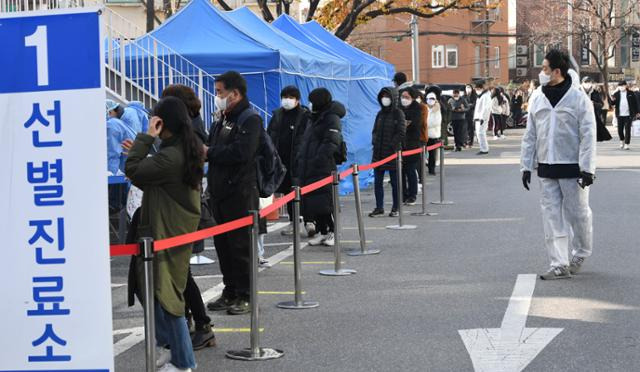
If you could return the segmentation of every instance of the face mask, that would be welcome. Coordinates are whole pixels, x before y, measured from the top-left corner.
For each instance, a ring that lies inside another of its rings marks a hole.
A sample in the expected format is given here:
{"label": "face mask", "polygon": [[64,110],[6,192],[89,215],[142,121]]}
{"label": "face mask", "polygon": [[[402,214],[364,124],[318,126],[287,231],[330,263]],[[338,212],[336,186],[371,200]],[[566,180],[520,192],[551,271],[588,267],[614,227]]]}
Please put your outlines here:
{"label": "face mask", "polygon": [[281,104],[284,109],[288,111],[296,107],[296,100],[291,98],[284,98],[281,100]]}
{"label": "face mask", "polygon": [[453,99],[457,101],[457,99],[458,101],[460,97],[458,96],[454,96]]}
{"label": "face mask", "polygon": [[470,88],[466,88],[466,91],[467,95],[473,94],[472,93],[472,89]]}
{"label": "face mask", "polygon": [[588,91],[591,90],[592,86],[592,84],[590,83],[584,83],[583,86],[584,90]]}
{"label": "face mask", "polygon": [[421,101],[423,100],[419,97],[415,100],[419,103],[423,102]]}
{"label": "face mask", "polygon": [[551,80],[551,76],[543,72],[545,71],[541,71],[539,74],[539,81],[542,86],[543,86],[547,85],[550,81]]}
{"label": "face mask", "polygon": [[220,96],[215,96],[215,105],[219,111],[224,111],[227,109],[228,101],[228,97],[222,98],[218,97]]}
{"label": "face mask", "polygon": [[383,97],[381,100],[382,105],[386,107],[390,106],[391,104],[391,99],[388,97]]}
{"label": "face mask", "polygon": [[621,87],[618,89],[622,92],[626,92],[626,87]]}
{"label": "face mask", "polygon": [[427,98],[427,103],[430,107],[431,106],[435,105],[436,100],[432,98],[428,99]]}
{"label": "face mask", "polygon": [[483,92],[483,90],[481,89],[477,89],[475,90],[477,95],[481,95]]}
{"label": "face mask", "polygon": [[410,99],[402,98],[401,100],[401,104],[405,107],[407,107],[411,105],[412,101],[412,99]]}

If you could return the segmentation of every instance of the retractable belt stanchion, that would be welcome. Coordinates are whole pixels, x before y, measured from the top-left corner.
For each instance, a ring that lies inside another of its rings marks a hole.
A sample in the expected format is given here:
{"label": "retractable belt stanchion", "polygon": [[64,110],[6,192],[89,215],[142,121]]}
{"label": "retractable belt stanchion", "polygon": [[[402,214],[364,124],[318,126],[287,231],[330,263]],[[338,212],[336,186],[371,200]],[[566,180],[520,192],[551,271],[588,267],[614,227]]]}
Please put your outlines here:
{"label": "retractable belt stanchion", "polygon": [[397,230],[408,230],[418,228],[414,225],[403,225],[403,201],[402,182],[403,176],[402,171],[402,151],[398,151],[396,161],[397,167],[396,174],[397,182],[396,190],[398,206],[399,221],[399,225],[393,225],[385,227],[388,229]]}
{"label": "retractable belt stanchion", "polygon": [[427,190],[426,183],[427,177],[426,164],[427,146],[423,144],[422,149],[420,156],[420,171],[422,182],[422,211],[420,212],[412,213],[412,215],[417,216],[435,216],[439,213],[427,212],[427,208],[426,205],[428,204],[427,197]]}
{"label": "retractable belt stanchion", "polygon": [[154,251],[152,238],[145,237],[140,239],[140,255],[143,261],[143,273],[144,277],[143,300],[144,320],[145,330],[145,346],[146,372],[152,372],[156,371],[156,361],[155,348],[156,344],[155,335],[155,305],[154,290],[153,261]]}
{"label": "retractable belt stanchion", "polygon": [[440,148],[440,178],[440,201],[432,202],[432,204],[445,205],[450,205],[454,203],[451,201],[446,201],[444,197],[445,167],[445,154],[444,143]]}
{"label": "retractable belt stanchion", "polygon": [[380,250],[371,250],[366,248],[366,242],[365,229],[362,216],[361,197],[360,193],[359,176],[359,168],[358,164],[353,164],[353,171],[352,176],[354,188],[355,205],[356,209],[357,220],[360,242],[360,250],[353,250],[347,253],[350,256],[356,256],[375,255],[380,253]]}
{"label": "retractable belt stanchion", "polygon": [[334,216],[334,236],[335,242],[334,247],[335,261],[334,270],[323,270],[319,272],[320,275],[331,276],[345,276],[355,274],[357,271],[350,269],[343,269],[341,266],[341,249],[340,236],[341,230],[340,215],[339,188],[339,175],[337,171],[332,172],[333,178],[332,189]]}
{"label": "retractable belt stanchion", "polygon": [[294,271],[294,301],[282,302],[277,304],[277,307],[285,309],[306,309],[318,307],[320,303],[313,301],[303,301],[301,283],[301,268],[300,245],[300,212],[301,194],[299,185],[294,187],[295,194],[295,198],[293,201],[293,217],[292,221],[293,225],[293,249]]}
{"label": "retractable belt stanchion", "polygon": [[227,352],[226,356],[231,359],[249,361],[266,360],[279,358],[284,355],[284,351],[273,349],[260,347],[259,335],[259,312],[257,286],[258,262],[258,253],[259,215],[259,211],[249,211],[253,217],[253,223],[251,231],[250,274],[250,297],[251,317],[250,340],[250,348],[241,350]]}

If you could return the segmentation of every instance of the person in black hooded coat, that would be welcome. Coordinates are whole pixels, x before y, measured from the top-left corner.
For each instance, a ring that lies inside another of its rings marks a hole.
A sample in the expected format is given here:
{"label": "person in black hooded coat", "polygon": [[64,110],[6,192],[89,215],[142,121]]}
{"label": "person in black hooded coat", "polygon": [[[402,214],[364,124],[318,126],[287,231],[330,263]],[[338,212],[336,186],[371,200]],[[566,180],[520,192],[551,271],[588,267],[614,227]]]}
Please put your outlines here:
{"label": "person in black hooded coat", "polygon": [[[346,109],[341,103],[332,100],[330,92],[324,88],[317,88],[309,94],[312,112],[310,125],[307,126],[301,145],[296,157],[296,179],[294,183],[301,186],[305,186],[328,177],[337,170],[335,157],[339,150],[343,139],[342,135],[341,120],[346,114]],[[333,202],[331,184],[321,188],[303,196],[302,205],[302,214],[306,220],[315,220],[317,230],[320,234],[309,241],[310,246],[323,244],[331,247],[334,243],[334,231]]]}
{"label": "person in black hooded coat", "polygon": [[[420,105],[416,100],[418,94],[415,89],[410,87],[400,90],[401,97],[402,109],[405,115],[406,122],[404,146],[404,150],[412,150],[420,148],[420,129],[424,124],[422,109]],[[416,201],[418,189],[418,168],[420,160],[420,155],[413,155],[408,157],[403,157],[403,180],[402,184],[403,194],[403,202],[409,205],[414,205]]]}
{"label": "person in black hooded coat", "polygon": [[[372,138],[373,152],[372,161],[376,162],[396,153],[397,151],[402,150],[405,134],[405,116],[402,110],[398,106],[398,92],[395,88],[389,87],[385,87],[378,93],[378,98],[381,108],[376,117],[372,134]],[[391,161],[379,167],[374,170],[374,184],[376,203],[376,208],[368,216],[373,217],[384,216],[384,194],[383,181],[385,172],[388,171],[391,179],[393,203],[392,210],[390,216],[398,216],[397,184],[396,161]]]}

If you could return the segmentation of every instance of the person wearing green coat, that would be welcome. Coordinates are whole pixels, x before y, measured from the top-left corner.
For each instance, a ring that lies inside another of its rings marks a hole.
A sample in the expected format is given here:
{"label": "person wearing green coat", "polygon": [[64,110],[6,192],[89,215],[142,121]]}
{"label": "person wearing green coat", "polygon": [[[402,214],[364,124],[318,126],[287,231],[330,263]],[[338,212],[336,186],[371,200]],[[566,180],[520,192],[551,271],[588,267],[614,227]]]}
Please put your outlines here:
{"label": "person wearing green coat", "polygon": [[[144,192],[137,230],[137,237],[151,237],[156,241],[196,231],[201,213],[200,186],[203,175],[203,154],[192,128],[187,108],[179,98],[167,97],[160,100],[154,108],[147,134],[138,134],[130,150],[125,166],[125,173],[132,183]],[[158,365],[161,371],[190,371],[196,365],[185,317],[185,303],[183,294],[186,286],[191,248],[191,244],[156,252],[154,259],[155,308],[156,337],[158,348]],[[138,288],[142,288],[142,263],[139,259],[135,266],[135,272]],[[160,150],[152,156],[148,155],[157,136],[162,140]]]}

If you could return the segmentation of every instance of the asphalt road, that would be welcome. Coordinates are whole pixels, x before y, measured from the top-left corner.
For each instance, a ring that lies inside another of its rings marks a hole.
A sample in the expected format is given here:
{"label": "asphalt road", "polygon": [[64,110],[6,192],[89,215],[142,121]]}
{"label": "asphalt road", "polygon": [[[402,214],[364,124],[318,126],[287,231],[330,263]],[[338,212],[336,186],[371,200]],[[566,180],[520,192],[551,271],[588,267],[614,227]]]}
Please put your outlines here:
{"label": "asphalt road", "polygon": [[[292,295],[260,295],[262,346],[282,349],[286,353],[282,359],[262,362],[242,362],[225,359],[225,351],[249,347],[249,334],[237,328],[249,328],[249,316],[231,316],[212,312],[215,327],[235,332],[218,332],[218,347],[196,352],[199,371],[475,371],[472,361],[458,330],[500,328],[519,274],[537,274],[547,269],[548,262],[544,248],[537,179],[528,193],[521,186],[518,162],[521,131],[510,131],[508,140],[490,141],[491,153],[485,157],[475,156],[476,149],[447,154],[446,198],[456,203],[448,206],[429,205],[428,209],[440,213],[432,217],[405,216],[405,223],[417,225],[417,230],[389,231],[385,226],[397,223],[397,219],[365,217],[370,248],[382,249],[381,255],[365,257],[343,257],[345,267],[356,269],[358,274],[347,277],[325,277],[317,274],[318,270],[332,268],[333,250],[326,247],[305,247],[302,254],[305,298],[321,302],[317,309],[292,311],[275,308],[275,303],[293,299]],[[548,343],[524,371],[640,371],[640,271],[637,261],[640,236],[640,150],[620,151],[616,143],[599,144],[599,168],[596,182],[591,189],[591,204],[594,214],[594,255],[586,261],[583,272],[569,280],[546,282],[537,280],[526,319],[526,328],[561,328],[560,333]],[[127,259],[112,260],[113,304],[117,371],[144,371],[143,343],[134,343],[142,325],[140,305],[128,309],[125,305]],[[260,291],[293,291],[293,269],[286,239],[276,231],[267,236],[267,255],[281,262],[259,274]],[[353,197],[342,198],[345,249],[358,248]],[[216,264],[192,268],[206,297],[219,291],[219,270]],[[438,199],[437,178],[429,177],[427,186],[429,201]],[[375,205],[371,189],[363,192],[363,209],[367,214]],[[507,350],[501,359],[505,360],[515,356]],[[215,260],[215,250],[204,253]],[[406,210],[417,211],[421,206],[417,205]],[[485,370],[509,370],[496,367]]]}

